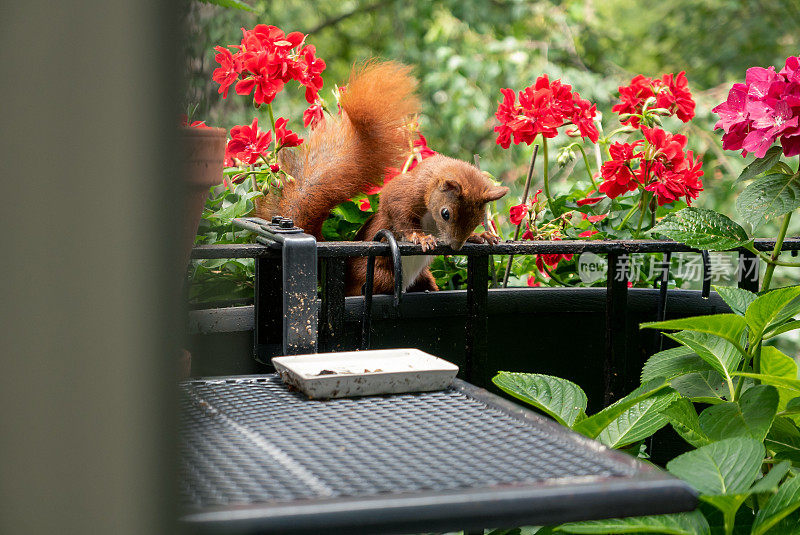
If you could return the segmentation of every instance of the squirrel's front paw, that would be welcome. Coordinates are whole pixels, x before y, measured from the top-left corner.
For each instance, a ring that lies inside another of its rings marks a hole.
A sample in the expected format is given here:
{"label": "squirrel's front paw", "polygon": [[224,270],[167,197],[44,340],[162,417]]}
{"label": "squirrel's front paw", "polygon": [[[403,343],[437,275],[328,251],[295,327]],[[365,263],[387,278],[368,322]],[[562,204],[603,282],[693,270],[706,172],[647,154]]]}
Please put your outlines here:
{"label": "squirrel's front paw", "polygon": [[437,244],[436,238],[434,236],[422,233],[412,232],[406,236],[406,239],[412,243],[421,245],[423,252],[435,248]]}
{"label": "squirrel's front paw", "polygon": [[493,245],[497,245],[500,241],[500,237],[488,231],[485,231],[479,234],[473,233],[467,240],[468,242],[473,243],[487,243]]}

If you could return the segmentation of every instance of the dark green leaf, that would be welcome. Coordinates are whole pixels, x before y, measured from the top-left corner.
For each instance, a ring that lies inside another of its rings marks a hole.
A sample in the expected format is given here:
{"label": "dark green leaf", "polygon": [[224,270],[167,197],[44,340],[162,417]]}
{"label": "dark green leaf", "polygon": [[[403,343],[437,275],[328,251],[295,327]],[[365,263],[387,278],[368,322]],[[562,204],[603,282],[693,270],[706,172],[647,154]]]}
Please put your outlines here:
{"label": "dark green leaf", "polygon": [[640,325],[640,328],[653,328],[663,330],[685,330],[715,335],[731,342],[735,345],[741,345],[742,335],[747,325],[744,318],[735,314],[718,314],[714,315],[701,316],[656,322],[644,323]]}
{"label": "dark green leaf", "polygon": [[783,461],[774,465],[773,465],[768,473],[754,483],[750,490],[751,493],[755,493],[774,492],[777,488],[782,478],[784,477],[791,467],[791,463],[788,461]]}
{"label": "dark green leaf", "polygon": [[688,207],[676,213],[669,214],[650,231],[661,233],[675,240],[696,248],[717,251],[727,250],[742,246],[750,241],[744,229],[729,218],[711,210]]}
{"label": "dark green leaf", "polygon": [[681,345],[681,346],[665,350],[655,354],[648,359],[643,368],[641,376],[641,382],[643,383],[659,377],[669,380],[682,375],[699,371],[707,371],[712,369],[708,364],[688,347]]}
{"label": "dark green leaf", "polygon": [[779,173],[764,176],[757,179],[746,188],[739,196],[736,202],[737,210],[745,221],[751,224],[754,231],[759,225],[776,217],[793,211],[800,206],[800,174],[787,175]]}
{"label": "dark green leaf", "polygon": [[591,438],[596,438],[603,430],[608,425],[628,409],[643,400],[655,394],[668,387],[667,382],[660,378],[658,378],[639,387],[628,395],[590,417],[576,423],[573,427],[574,430]]}
{"label": "dark green leaf", "polygon": [[752,531],[753,535],[762,535],[774,525],[800,507],[800,475],[789,479],[780,486],[777,493],[767,501],[763,508],[761,508],[756,516]]}
{"label": "dark green leaf", "polygon": [[[724,378],[729,388],[729,396],[733,395],[733,386],[730,372],[736,370],[743,357],[739,350],[732,344],[723,338],[711,334],[688,331],[680,332],[666,335],[690,348],[701,358]],[[739,318],[740,316],[733,316]]]}
{"label": "dark green leaf", "polygon": [[695,402],[700,402],[714,404],[724,402],[724,396],[729,395],[727,384],[721,375],[713,370],[702,372],[698,372],[676,377],[671,380],[671,386],[683,396]]}
{"label": "dark green leaf", "polygon": [[744,316],[747,308],[758,296],[754,293],[747,290],[735,287],[721,286],[714,286],[715,290],[736,315]]}
{"label": "dark green leaf", "polygon": [[729,402],[712,406],[704,410],[699,417],[700,427],[706,436],[714,440],[721,440],[734,437],[743,436],[753,438],[760,442],[764,440],[776,415],[778,406],[778,393],[775,387],[766,385],[757,385],[744,392],[738,402]]}
{"label": "dark green leaf", "polygon": [[763,444],[751,438],[737,437],[719,441],[678,456],[667,464],[668,471],[692,485],[703,495],[713,496],[718,495],[733,495],[746,493],[758,476],[765,452]]}
{"label": "dark green leaf", "polygon": [[660,413],[679,397],[678,393],[670,389],[664,389],[655,394],[644,399],[631,406],[606,426],[597,436],[597,440],[612,448],[620,448],[650,436],[668,423],[667,418]]}
{"label": "dark green leaf", "polygon": [[522,373],[517,373],[501,371],[492,380],[497,387],[509,394],[536,407],[551,416],[564,426],[571,427],[580,415],[585,411],[587,404],[587,397],[581,388],[568,380],[546,375]]}
{"label": "dark green leaf", "polygon": [[693,404],[687,398],[679,398],[669,405],[662,413],[680,436],[690,444],[697,448],[701,447],[710,443],[710,441],[700,427],[699,419]]}
{"label": "dark green leaf", "polygon": [[704,516],[698,510],[690,513],[684,513],[627,518],[568,523],[557,527],[555,531],[577,534],[595,534],[602,535],[610,533],[620,534],[633,533],[656,533],[678,535],[710,535],[710,528]]}
{"label": "dark green leaf", "polygon": [[767,151],[764,157],[755,160],[746,167],[744,169],[736,181],[736,183],[743,181],[752,179],[768,171],[779,162],[781,156],[782,150],[780,146],[774,146]]}
{"label": "dark green leaf", "polygon": [[800,286],[791,286],[771,291],[755,299],[746,311],[745,318],[750,329],[751,341],[757,341],[773,326],[778,326],[796,314],[800,311]]}
{"label": "dark green leaf", "polygon": [[771,450],[775,452],[777,457],[792,460],[796,462],[800,462],[800,432],[794,422],[788,418],[784,417],[777,417],[774,422],[765,441],[766,446]]}

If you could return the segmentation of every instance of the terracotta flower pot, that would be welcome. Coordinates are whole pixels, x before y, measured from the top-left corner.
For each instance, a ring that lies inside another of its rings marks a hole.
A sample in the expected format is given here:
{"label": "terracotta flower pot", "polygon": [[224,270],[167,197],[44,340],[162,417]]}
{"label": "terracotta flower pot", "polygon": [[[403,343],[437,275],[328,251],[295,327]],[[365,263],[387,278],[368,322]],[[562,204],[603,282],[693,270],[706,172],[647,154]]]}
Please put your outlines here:
{"label": "terracotta flower pot", "polygon": [[185,208],[182,235],[183,248],[182,252],[181,273],[188,263],[202,212],[211,187],[222,183],[227,132],[224,128],[201,128],[183,127],[181,135],[183,155],[183,175],[185,187]]}

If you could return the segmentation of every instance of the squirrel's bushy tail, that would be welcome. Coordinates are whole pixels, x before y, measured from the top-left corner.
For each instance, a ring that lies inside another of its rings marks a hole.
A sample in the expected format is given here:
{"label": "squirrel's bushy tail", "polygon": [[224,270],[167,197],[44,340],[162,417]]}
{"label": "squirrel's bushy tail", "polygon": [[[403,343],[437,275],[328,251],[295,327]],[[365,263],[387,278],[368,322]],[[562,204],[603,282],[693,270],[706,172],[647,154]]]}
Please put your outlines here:
{"label": "squirrel's bushy tail", "polygon": [[354,69],[340,99],[341,117],[328,117],[325,123],[313,130],[298,152],[281,151],[281,167],[296,179],[286,184],[281,199],[271,209],[262,205],[258,211],[259,216],[267,219],[276,214],[292,218],[299,228],[321,240],[321,225],[336,205],[381,183],[387,166],[400,167],[410,147],[408,130],[403,127],[409,115],[418,112],[419,102],[416,93],[417,81],[411,76],[409,67],[395,62],[376,62],[372,61]]}

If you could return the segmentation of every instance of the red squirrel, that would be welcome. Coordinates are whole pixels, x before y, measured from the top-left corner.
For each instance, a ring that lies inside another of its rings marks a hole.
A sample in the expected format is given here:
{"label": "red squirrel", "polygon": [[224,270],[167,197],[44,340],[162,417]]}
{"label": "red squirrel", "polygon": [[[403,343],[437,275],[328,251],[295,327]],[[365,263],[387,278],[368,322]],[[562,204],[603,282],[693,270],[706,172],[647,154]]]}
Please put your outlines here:
{"label": "red squirrel", "polygon": [[[267,199],[257,205],[257,215],[265,219],[278,215],[292,218],[297,226],[320,240],[322,224],[336,205],[381,183],[386,167],[402,167],[410,144],[409,132],[405,125],[409,117],[420,110],[416,93],[417,81],[411,76],[409,67],[393,62],[369,62],[353,71],[340,99],[341,115],[328,120],[313,130],[298,151],[281,150],[280,166],[295,179],[287,182],[279,199]],[[389,229],[399,239],[422,245],[424,251],[433,248],[438,240],[458,251],[466,241],[497,243],[500,238],[488,232],[475,235],[474,230],[482,221],[486,203],[503,197],[509,188],[497,186],[473,165],[440,155],[425,158],[413,170],[395,177],[382,188],[378,210],[358,233],[357,240],[371,240],[380,229]],[[403,287],[409,291],[438,290],[428,266],[433,256],[403,256]],[[353,258],[348,260],[346,295],[360,295],[366,276],[366,258]],[[393,272],[390,259],[378,256],[375,267],[374,293],[389,293],[393,292]]]}

